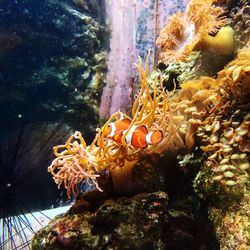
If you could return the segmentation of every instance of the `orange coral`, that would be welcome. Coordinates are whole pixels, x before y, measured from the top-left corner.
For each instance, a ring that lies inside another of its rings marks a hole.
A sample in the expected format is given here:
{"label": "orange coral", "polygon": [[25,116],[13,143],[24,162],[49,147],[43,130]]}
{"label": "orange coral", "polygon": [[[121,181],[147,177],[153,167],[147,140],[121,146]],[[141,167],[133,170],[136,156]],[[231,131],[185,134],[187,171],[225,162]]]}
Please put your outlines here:
{"label": "orange coral", "polygon": [[156,42],[158,47],[161,49],[160,58],[165,64],[176,62],[185,61],[188,55],[199,46],[202,39],[210,34],[218,31],[218,29],[226,24],[226,20],[223,16],[223,11],[220,7],[216,7],[212,5],[213,1],[207,0],[206,1],[192,0],[188,5],[184,13],[178,13],[170,17],[166,26],[161,30],[160,35]]}
{"label": "orange coral", "polygon": [[[148,56],[145,70],[140,62],[138,66],[140,88],[132,108],[132,116],[129,117],[121,112],[114,113],[102,128],[98,128],[96,136],[91,145],[87,146],[79,131],[71,136],[65,145],[61,145],[54,148],[56,158],[49,167],[49,171],[58,185],[64,184],[70,196],[70,192],[77,193],[77,184],[85,181],[94,185],[99,189],[97,179],[101,170],[108,170],[112,178],[115,190],[120,193],[129,193],[133,187],[132,172],[138,161],[146,155],[155,153],[160,154],[167,152],[172,152],[177,155],[182,150],[191,150],[195,143],[195,136],[202,137],[202,148],[208,158],[207,163],[214,172],[214,179],[231,187],[238,181],[237,176],[244,179],[250,166],[245,154],[249,151],[249,115],[244,111],[240,120],[238,106],[247,103],[250,91],[249,82],[250,73],[249,62],[250,54],[248,47],[239,52],[238,57],[219,73],[218,78],[203,77],[183,83],[180,90],[174,90],[170,93],[166,92],[162,84],[161,75],[153,80],[153,87],[152,89],[147,78],[148,74]],[[145,148],[136,148],[131,144],[125,141],[126,136],[134,126],[146,125],[150,133],[160,129],[163,133],[163,140],[155,145],[149,145]],[[127,117],[131,122],[129,126],[121,136],[121,144],[108,137],[103,132],[108,124],[119,121]],[[234,170],[234,165],[238,165],[238,170]],[[234,122],[234,116],[238,116]]]}
{"label": "orange coral", "polygon": [[[70,196],[70,192],[77,193],[77,187],[78,183],[85,181],[96,186],[100,190],[96,181],[99,172],[104,169],[108,170],[112,178],[115,190],[119,193],[129,193],[133,187],[132,171],[138,161],[145,155],[156,153],[161,154],[166,151],[170,151],[176,154],[183,148],[190,150],[194,144],[194,135],[214,101],[213,90],[216,86],[216,81],[210,78],[202,78],[196,81],[191,81],[183,84],[183,89],[178,92],[174,90],[171,94],[166,92],[162,84],[161,77],[154,79],[153,84],[153,89],[151,89],[147,78],[148,74],[148,56],[147,58],[145,71],[140,62],[138,66],[139,82],[140,88],[132,108],[132,117],[130,118],[121,112],[114,113],[102,128],[98,128],[96,136],[90,146],[86,146],[86,144],[80,133],[76,132],[65,144],[54,148],[54,152],[57,158],[51,164],[49,170],[58,186],[63,182]],[[163,137],[162,141],[155,145],[149,145],[145,148],[136,148],[131,144],[125,141],[127,134],[136,126],[145,125],[150,133],[160,129],[163,133]],[[130,125],[122,135],[120,144],[111,138],[107,137],[103,132],[109,123],[119,121],[128,117],[131,121]]]}
{"label": "orange coral", "polygon": [[51,164],[48,168],[48,172],[52,174],[54,180],[58,187],[63,183],[67,190],[67,194],[69,197],[72,191],[74,194],[78,193],[78,188],[77,184],[85,181],[91,185],[93,184],[101,191],[96,180],[99,176],[98,172],[102,169],[102,164],[96,156],[96,148],[92,146],[87,147],[85,142],[80,132],[76,131],[67,141],[64,145],[60,145],[53,148],[55,156],[57,157]]}

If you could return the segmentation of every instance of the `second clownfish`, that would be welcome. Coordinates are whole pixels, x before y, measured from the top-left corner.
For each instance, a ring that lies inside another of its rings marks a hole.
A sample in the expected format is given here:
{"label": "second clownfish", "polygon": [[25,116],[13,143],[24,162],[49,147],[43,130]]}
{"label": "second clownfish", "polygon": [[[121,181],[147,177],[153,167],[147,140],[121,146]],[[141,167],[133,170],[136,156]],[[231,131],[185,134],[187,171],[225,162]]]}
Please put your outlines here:
{"label": "second clownfish", "polygon": [[[145,125],[135,126],[133,125],[128,132],[125,138],[126,143],[132,145],[136,148],[144,148],[148,146],[149,145],[155,145],[159,143],[160,143],[163,138],[163,134],[161,130],[157,130],[149,133],[147,128]],[[113,140],[119,144],[122,145],[122,137],[129,127],[132,121],[128,118],[124,118],[124,119],[114,122],[110,123],[104,128],[103,132],[104,136]]]}

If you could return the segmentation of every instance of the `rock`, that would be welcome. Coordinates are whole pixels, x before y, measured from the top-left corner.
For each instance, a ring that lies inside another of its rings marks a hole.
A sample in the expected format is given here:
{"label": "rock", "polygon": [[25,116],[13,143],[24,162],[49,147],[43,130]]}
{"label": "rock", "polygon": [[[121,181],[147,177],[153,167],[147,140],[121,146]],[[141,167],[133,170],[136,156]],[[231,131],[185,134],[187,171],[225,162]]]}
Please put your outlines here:
{"label": "rock", "polygon": [[[81,211],[74,209],[62,216],[60,216],[51,221],[49,225],[35,234],[32,244],[32,249],[84,249],[164,249],[166,246],[166,235],[163,231],[167,224],[167,216],[166,212],[168,201],[167,193],[161,192],[154,192],[156,193],[140,194],[130,198],[110,199],[105,201],[97,207],[92,207],[90,203],[86,201],[86,194],[81,197],[86,202],[80,202],[84,205]],[[96,203],[93,199],[91,203]]]}
{"label": "rock", "polygon": [[[104,84],[106,65],[106,53],[109,35],[105,22],[105,15],[104,2],[100,4],[95,1],[70,1],[43,0],[38,3],[27,1],[10,1],[3,0],[1,4],[2,14],[0,18],[1,23],[0,42],[0,75],[2,83],[0,89],[4,96],[0,100],[1,110],[6,110],[5,114],[1,112],[2,117],[7,123],[16,124],[19,113],[25,113],[21,121],[56,121],[61,120],[76,129],[84,131],[87,136],[91,136],[98,122],[98,111],[100,95]],[[93,89],[91,85],[93,81],[98,82]],[[91,113],[91,119],[88,118]],[[91,102],[87,101],[91,98]]]}

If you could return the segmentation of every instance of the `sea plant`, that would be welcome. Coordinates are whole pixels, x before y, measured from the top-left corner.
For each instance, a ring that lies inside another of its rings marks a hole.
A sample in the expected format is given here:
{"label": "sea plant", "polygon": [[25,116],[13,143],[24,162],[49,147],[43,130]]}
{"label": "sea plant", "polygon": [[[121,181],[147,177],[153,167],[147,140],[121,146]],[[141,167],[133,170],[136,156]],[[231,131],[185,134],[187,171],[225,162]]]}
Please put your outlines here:
{"label": "sea plant", "polygon": [[[187,5],[186,11],[184,13],[179,12],[170,17],[165,27],[161,30],[160,35],[156,41],[157,45],[160,49],[160,58],[163,63],[166,64],[177,62],[185,61],[194,50],[202,50],[204,49],[218,53],[229,54],[233,52],[234,42],[233,35],[233,31],[229,26],[219,31],[220,28],[226,25],[228,21],[222,8],[214,5],[212,0],[201,1],[193,0]],[[217,36],[211,36],[211,34],[215,34],[218,32]]]}
{"label": "sea plant", "polygon": [[[141,60],[137,67],[138,71],[140,88],[138,92],[132,108],[131,117],[119,111],[113,114],[101,128],[97,128],[96,137],[88,147],[80,132],[75,132],[64,145],[54,146],[54,151],[56,158],[49,167],[48,171],[52,174],[55,181],[59,186],[63,183],[67,191],[68,195],[78,192],[77,185],[84,181],[95,186],[101,191],[97,181],[100,173],[106,170],[110,173],[115,190],[119,193],[130,193],[133,189],[133,180],[132,171],[136,164],[147,155],[157,154],[160,155],[166,152],[171,152],[176,155],[182,150],[191,150],[194,144],[194,136],[197,129],[206,116],[208,110],[215,100],[213,90],[216,86],[216,81],[210,81],[210,78],[202,78],[198,81],[186,82],[179,91],[175,90],[170,93],[166,91],[162,84],[161,77],[155,78],[153,82],[153,89],[147,78],[148,74],[148,57],[147,57],[145,70],[142,66]],[[143,148],[137,148],[125,141],[126,136],[136,126],[145,125],[150,133],[157,130],[162,131],[163,137],[161,141],[155,145],[149,145]],[[127,130],[122,134],[121,143],[118,143],[114,140],[106,136],[103,132],[110,122],[115,122],[125,118],[129,118],[131,123]]]}

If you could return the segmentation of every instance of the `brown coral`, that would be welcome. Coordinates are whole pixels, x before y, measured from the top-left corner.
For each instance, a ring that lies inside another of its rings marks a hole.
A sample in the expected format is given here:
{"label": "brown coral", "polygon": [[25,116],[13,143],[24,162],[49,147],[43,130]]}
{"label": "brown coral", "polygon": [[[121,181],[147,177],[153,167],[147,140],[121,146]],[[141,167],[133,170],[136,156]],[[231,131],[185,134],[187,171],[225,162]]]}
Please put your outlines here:
{"label": "brown coral", "polygon": [[216,7],[212,5],[212,1],[208,0],[206,1],[202,1],[192,0],[188,5],[186,9],[185,13],[178,13],[170,17],[170,18],[167,24],[162,30],[159,37],[156,42],[158,47],[161,49],[160,58],[165,64],[176,62],[185,61],[188,55],[199,46],[200,48],[200,44],[205,37],[218,31],[218,29],[226,24],[226,20],[223,16],[223,11],[220,7]]}
{"label": "brown coral", "polygon": [[229,17],[229,25],[234,28],[235,34],[235,38],[236,48],[241,48],[246,45],[249,39],[250,29],[250,5],[249,0],[241,0],[239,1],[235,1],[235,5],[230,11],[228,15]]}
{"label": "brown coral", "polygon": [[210,110],[210,114],[199,129],[198,135],[202,137],[203,139],[204,146],[202,146],[203,151],[207,154],[208,158],[205,164],[212,169],[214,181],[219,181],[226,190],[238,193],[243,191],[242,185],[249,181],[250,171],[249,153],[250,149],[250,120],[249,105],[250,83],[250,69],[249,65],[250,55],[250,49],[247,47],[240,51],[236,59],[229,64],[226,68],[219,73],[217,81],[219,82],[218,96],[216,105]]}

